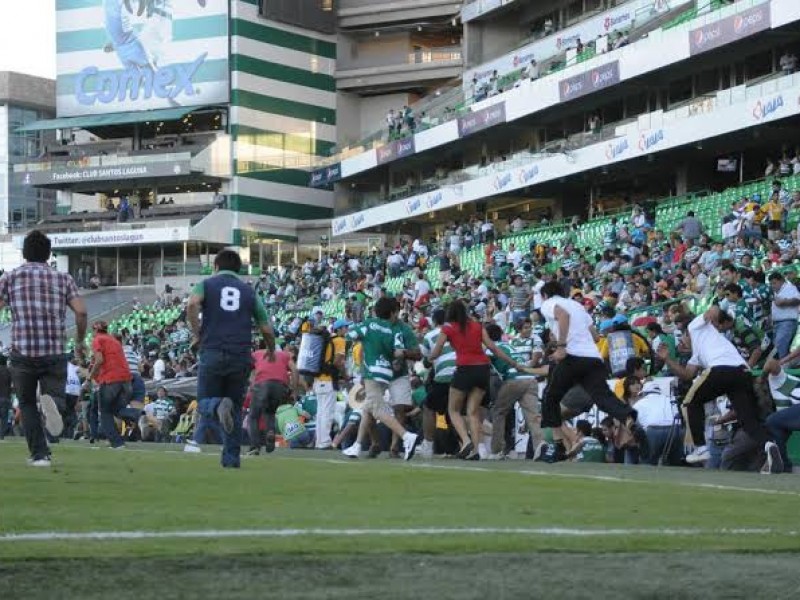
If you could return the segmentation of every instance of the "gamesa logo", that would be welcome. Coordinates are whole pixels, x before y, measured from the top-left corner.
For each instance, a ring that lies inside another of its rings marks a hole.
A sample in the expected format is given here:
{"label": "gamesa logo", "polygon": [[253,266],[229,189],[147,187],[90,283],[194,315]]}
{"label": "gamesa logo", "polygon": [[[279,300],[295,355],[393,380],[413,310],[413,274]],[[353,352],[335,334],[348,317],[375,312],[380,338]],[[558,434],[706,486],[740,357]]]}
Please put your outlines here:
{"label": "gamesa logo", "polygon": [[[190,63],[168,65],[155,70],[129,68],[123,71],[101,71],[95,66],[84,68],[78,76],[76,83],[76,97],[81,105],[91,106],[97,103],[108,104],[114,101],[139,100],[140,94],[145,101],[153,96],[164,99],[174,99],[181,95],[192,96],[199,92],[193,87],[193,78],[206,59],[207,53],[203,53]],[[92,91],[87,88],[87,80],[96,80]]]}
{"label": "gamesa logo", "polygon": [[784,105],[784,101],[782,95],[781,95],[763,102],[760,99],[756,104],[753,110],[753,115],[756,120],[762,120],[781,109]]}
{"label": "gamesa logo", "polygon": [[608,160],[613,160],[621,156],[626,153],[629,148],[629,144],[627,138],[625,138],[615,143],[611,143],[607,145],[606,152],[606,156]]}
{"label": "gamesa logo", "polygon": [[643,152],[648,151],[652,148],[660,143],[664,138],[664,132],[662,128],[656,131],[648,134],[642,134],[642,135],[639,141],[639,150]]}

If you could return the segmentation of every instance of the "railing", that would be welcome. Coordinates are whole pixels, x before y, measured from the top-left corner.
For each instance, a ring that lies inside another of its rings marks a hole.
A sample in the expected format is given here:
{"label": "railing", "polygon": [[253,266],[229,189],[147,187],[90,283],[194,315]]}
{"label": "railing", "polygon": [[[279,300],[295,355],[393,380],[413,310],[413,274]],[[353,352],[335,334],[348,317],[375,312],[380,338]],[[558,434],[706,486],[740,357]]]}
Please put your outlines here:
{"label": "railing", "polygon": [[[427,112],[433,126],[455,119],[468,111],[469,107],[475,99],[467,97],[460,85],[449,92],[446,103],[438,102],[436,97],[423,99],[413,105],[415,114],[420,115],[423,111]],[[324,166],[338,161],[345,157],[368,150],[390,139],[388,132],[384,127],[343,148],[335,147],[331,150],[331,158],[319,160],[317,166]],[[710,4],[712,11],[702,15],[702,25],[714,22],[746,7],[760,5],[769,0],[739,0],[733,5],[723,5],[716,0]],[[585,61],[594,56],[594,49],[590,48],[570,61],[559,62],[562,54],[539,61],[541,77],[546,77],[562,70],[569,66]],[[503,89],[513,86],[522,74],[521,70],[503,75],[498,85]],[[697,19],[670,26],[675,29],[692,22],[692,27],[698,26]],[[638,34],[643,35],[646,31],[646,23],[643,23]],[[639,29],[635,19],[633,29]],[[429,103],[427,108],[422,108],[422,103]],[[724,10],[734,5],[736,9]],[[410,131],[403,134],[410,135]]]}
{"label": "railing", "polygon": [[[348,212],[368,209],[384,203],[394,201],[424,193],[449,185],[453,185],[502,173],[529,164],[535,159],[555,154],[562,154],[569,157],[572,152],[595,144],[629,135],[627,128],[638,123],[640,117],[636,117],[605,125],[594,132],[580,132],[562,139],[548,142],[537,152],[521,151],[501,160],[485,165],[472,165],[463,169],[452,171],[445,176],[426,180],[418,184],[391,188],[388,194],[383,196],[377,193],[361,193],[350,202],[351,206]],[[800,72],[790,75],[776,73],[769,79],[746,88],[742,94],[741,86],[719,91],[711,97],[705,96],[681,105],[670,111],[663,112],[661,125],[680,120],[688,119],[715,110],[719,106],[724,106],[743,103],[800,83]],[[704,106],[703,111],[692,110],[692,105],[699,102]]]}
{"label": "railing", "polygon": [[406,64],[425,64],[449,61],[462,61],[461,46],[452,46],[450,47],[439,47],[410,52],[406,54],[396,54],[381,56],[372,56],[362,59],[342,60],[338,68],[339,72],[359,69],[401,65]]}

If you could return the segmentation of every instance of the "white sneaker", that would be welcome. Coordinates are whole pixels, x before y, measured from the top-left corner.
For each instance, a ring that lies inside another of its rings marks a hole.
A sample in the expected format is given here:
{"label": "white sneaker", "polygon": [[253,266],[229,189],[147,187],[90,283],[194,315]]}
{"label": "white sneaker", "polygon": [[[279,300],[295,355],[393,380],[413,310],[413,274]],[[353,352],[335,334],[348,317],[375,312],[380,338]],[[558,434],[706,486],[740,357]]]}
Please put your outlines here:
{"label": "white sneaker", "polygon": [[44,419],[44,427],[51,436],[55,438],[59,437],[63,431],[63,420],[53,399],[50,395],[44,394],[39,398],[40,409]]}
{"label": "white sneaker", "polygon": [[427,459],[431,459],[433,456],[433,441],[423,440],[419,446],[418,455],[422,458]]}
{"label": "white sneaker", "polygon": [[356,442],[341,452],[342,454],[350,458],[359,458],[361,453],[361,442]]}
{"label": "white sneaker", "polygon": [[702,462],[708,461],[710,458],[710,453],[706,445],[695,447],[694,452],[688,453],[685,459],[688,464],[696,464]]}
{"label": "white sneaker", "polygon": [[404,460],[409,461],[414,455],[418,441],[419,441],[419,436],[410,432],[406,432],[403,437]]}
{"label": "white sneaker", "polygon": [[44,459],[30,460],[28,464],[34,467],[51,467],[51,460],[48,458],[42,458]]}
{"label": "white sneaker", "polygon": [[761,474],[779,474],[784,472],[784,464],[779,449],[775,443],[770,441],[765,444],[766,460],[761,470]]}
{"label": "white sneaker", "polygon": [[186,453],[201,453],[202,451],[201,447],[195,442],[189,439],[185,445],[183,451]]}

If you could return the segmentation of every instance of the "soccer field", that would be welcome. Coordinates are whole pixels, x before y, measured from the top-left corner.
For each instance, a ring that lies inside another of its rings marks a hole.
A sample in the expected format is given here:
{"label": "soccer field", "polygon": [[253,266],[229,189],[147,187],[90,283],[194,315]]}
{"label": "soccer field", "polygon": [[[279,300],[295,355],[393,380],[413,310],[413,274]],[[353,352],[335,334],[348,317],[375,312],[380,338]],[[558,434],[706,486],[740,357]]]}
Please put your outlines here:
{"label": "soccer field", "polygon": [[284,451],[244,460],[242,470],[221,470],[216,447],[201,455],[186,455],[175,445],[139,445],[122,452],[75,443],[58,445],[52,470],[26,467],[24,443],[0,442],[0,589],[11,598],[145,598],[167,596],[174,598],[356,598],[379,595],[386,598],[561,597],[567,598],[642,597],[794,597],[800,593],[800,526],[797,521],[800,481],[796,476],[764,476],[698,470],[578,464],[545,465],[531,462],[467,463],[450,460],[345,460],[334,452]]}

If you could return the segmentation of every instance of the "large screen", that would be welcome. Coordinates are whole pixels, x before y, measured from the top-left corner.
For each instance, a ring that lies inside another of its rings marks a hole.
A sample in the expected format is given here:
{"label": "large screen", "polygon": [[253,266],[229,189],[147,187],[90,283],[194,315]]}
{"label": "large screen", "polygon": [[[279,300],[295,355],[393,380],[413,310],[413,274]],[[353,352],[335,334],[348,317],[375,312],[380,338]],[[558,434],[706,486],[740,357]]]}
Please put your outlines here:
{"label": "large screen", "polygon": [[226,103],[229,97],[228,38],[228,0],[57,0],[57,116],[68,116]]}

